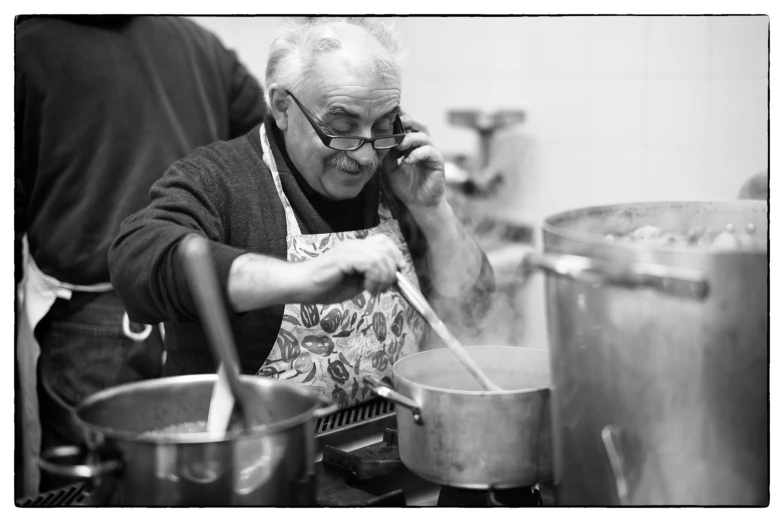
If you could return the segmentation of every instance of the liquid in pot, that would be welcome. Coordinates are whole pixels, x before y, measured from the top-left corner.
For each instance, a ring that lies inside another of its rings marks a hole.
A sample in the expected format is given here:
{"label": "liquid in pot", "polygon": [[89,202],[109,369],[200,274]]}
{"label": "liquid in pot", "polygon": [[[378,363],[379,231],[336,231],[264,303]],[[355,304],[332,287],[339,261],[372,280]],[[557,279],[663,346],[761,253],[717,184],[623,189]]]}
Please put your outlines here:
{"label": "liquid in pot", "polygon": [[[549,372],[547,355],[545,351],[505,346],[492,346],[488,347],[465,347],[466,351],[494,383],[507,391],[515,391],[545,388],[549,387]],[[396,365],[394,373],[419,385],[459,392],[474,392],[483,391],[481,387],[448,349],[438,349],[418,353],[407,357]]]}
{"label": "liquid in pot", "polygon": [[[154,440],[164,438],[169,438],[173,435],[184,435],[200,433],[207,433],[207,420],[199,420],[174,424],[148,430],[138,436],[138,440]],[[238,427],[232,424],[227,433],[238,431]]]}

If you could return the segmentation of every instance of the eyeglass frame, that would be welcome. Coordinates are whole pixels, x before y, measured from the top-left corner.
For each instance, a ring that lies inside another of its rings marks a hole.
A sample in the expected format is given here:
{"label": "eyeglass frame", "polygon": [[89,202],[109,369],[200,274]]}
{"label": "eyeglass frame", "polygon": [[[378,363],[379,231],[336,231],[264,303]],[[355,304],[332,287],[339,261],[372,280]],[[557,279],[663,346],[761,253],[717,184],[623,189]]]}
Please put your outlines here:
{"label": "eyeglass frame", "polygon": [[[369,138],[358,136],[337,136],[326,133],[307,110],[289,90],[284,91],[293,99],[313,128],[323,144],[330,149],[346,152],[355,151],[361,149],[367,143],[371,143],[374,150],[389,150],[399,145],[403,140],[406,134],[401,121],[399,112],[396,115],[393,130],[395,126],[400,131],[389,135],[380,136],[373,138]],[[350,149],[339,149],[330,145],[333,139],[354,139],[359,140],[358,146]],[[397,138],[401,139],[392,146],[381,148],[376,147],[375,142],[382,139]]]}

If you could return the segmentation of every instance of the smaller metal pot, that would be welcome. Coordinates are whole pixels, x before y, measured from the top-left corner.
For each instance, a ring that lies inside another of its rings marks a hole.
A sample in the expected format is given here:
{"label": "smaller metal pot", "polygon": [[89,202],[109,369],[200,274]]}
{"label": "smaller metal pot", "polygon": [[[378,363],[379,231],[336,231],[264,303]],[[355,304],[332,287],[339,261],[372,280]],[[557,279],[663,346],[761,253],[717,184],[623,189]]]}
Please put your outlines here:
{"label": "smaller metal pot", "polygon": [[365,378],[376,394],[397,403],[397,424],[400,456],[404,465],[419,476],[439,484],[469,489],[500,489],[529,486],[552,477],[552,461],[549,401],[549,376],[547,351],[505,346],[466,347],[466,351],[492,381],[505,389],[500,392],[483,391],[448,349],[431,350],[410,355],[399,360],[393,367],[394,390],[373,378]]}
{"label": "smaller metal pot", "polygon": [[[50,473],[91,480],[91,502],[95,504],[161,506],[251,505],[262,506],[306,506],[315,504],[314,463],[315,459],[314,418],[329,415],[338,409],[336,405],[300,386],[249,376],[241,376],[242,385],[264,404],[273,421],[241,432],[231,431],[221,436],[204,432],[141,437],[145,432],[183,423],[206,421],[212,392],[217,376],[212,374],[174,377],[150,380],[111,388],[90,396],[75,409],[75,421],[85,432],[87,451],[71,446],[54,448],[42,454],[40,465]],[[85,462],[77,465],[65,464],[61,460],[84,455]]]}

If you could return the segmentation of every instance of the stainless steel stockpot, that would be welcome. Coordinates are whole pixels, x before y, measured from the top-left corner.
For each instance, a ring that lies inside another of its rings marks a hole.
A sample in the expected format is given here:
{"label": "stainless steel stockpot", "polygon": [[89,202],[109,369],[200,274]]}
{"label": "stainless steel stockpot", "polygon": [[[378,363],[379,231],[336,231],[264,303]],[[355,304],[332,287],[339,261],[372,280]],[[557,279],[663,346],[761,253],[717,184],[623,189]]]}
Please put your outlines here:
{"label": "stainless steel stockpot", "polygon": [[646,224],[684,235],[692,228],[716,231],[729,229],[768,238],[768,203],[759,201],[728,201],[720,202],[661,202],[615,205],[574,210],[547,218],[543,224],[544,253],[531,253],[522,264],[527,270],[545,270],[551,367],[555,481],[558,504],[569,505],[761,505],[769,502],[768,336],[769,262],[767,250],[714,252],[698,247],[651,248],[604,238],[605,234],[623,235]]}
{"label": "stainless steel stockpot", "polygon": [[[217,376],[212,374],[172,377],[145,381],[111,388],[90,396],[75,409],[75,421],[84,431],[87,448],[67,447],[54,448],[42,455],[41,466],[51,472],[91,480],[91,503],[133,506],[203,506],[216,505],[305,506],[315,504],[314,463],[315,459],[314,418],[327,415],[338,409],[327,400],[297,385],[242,375],[242,385],[250,388],[259,401],[263,401],[273,421],[246,431],[232,430],[223,436],[206,433],[159,434],[154,437],[141,436],[151,430],[189,422],[206,421],[212,392]],[[81,457],[85,462],[76,465],[64,462],[65,457]]]}
{"label": "stainless steel stockpot", "polygon": [[552,460],[549,403],[549,375],[546,351],[510,346],[474,346],[465,348],[470,356],[492,381],[505,391],[483,391],[449,349],[438,349],[416,353],[400,359],[393,367],[393,389],[374,379],[367,379],[374,387],[375,393],[399,405],[396,413],[400,458],[407,468],[425,479],[444,485],[470,489],[501,489],[533,485],[552,476]]}

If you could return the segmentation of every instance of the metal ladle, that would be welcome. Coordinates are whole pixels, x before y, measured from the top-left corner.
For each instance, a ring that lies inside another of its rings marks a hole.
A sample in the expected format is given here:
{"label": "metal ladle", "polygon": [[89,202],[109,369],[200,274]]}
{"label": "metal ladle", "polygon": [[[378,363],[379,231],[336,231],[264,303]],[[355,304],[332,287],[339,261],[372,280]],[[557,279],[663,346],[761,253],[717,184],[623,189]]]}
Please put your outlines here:
{"label": "metal ladle", "polygon": [[504,391],[501,387],[492,382],[467,353],[460,342],[449,330],[438,316],[418,289],[411,281],[398,271],[397,276],[397,286],[403,296],[428,323],[447,345],[451,351],[470,374],[482,387],[486,391]]}
{"label": "metal ladle", "polygon": [[[237,405],[241,411],[244,429],[249,429],[270,421],[272,417],[260,399],[252,395],[242,384],[239,375],[238,356],[223,304],[216,275],[209,253],[209,246],[207,240],[194,234],[184,238],[179,248],[184,261],[190,287],[209,339],[209,344],[216,359],[221,363],[210,409],[213,417],[213,408],[219,400],[227,409],[225,421],[227,425],[229,413]],[[225,389],[227,383],[234,401],[221,392],[221,387]]]}

